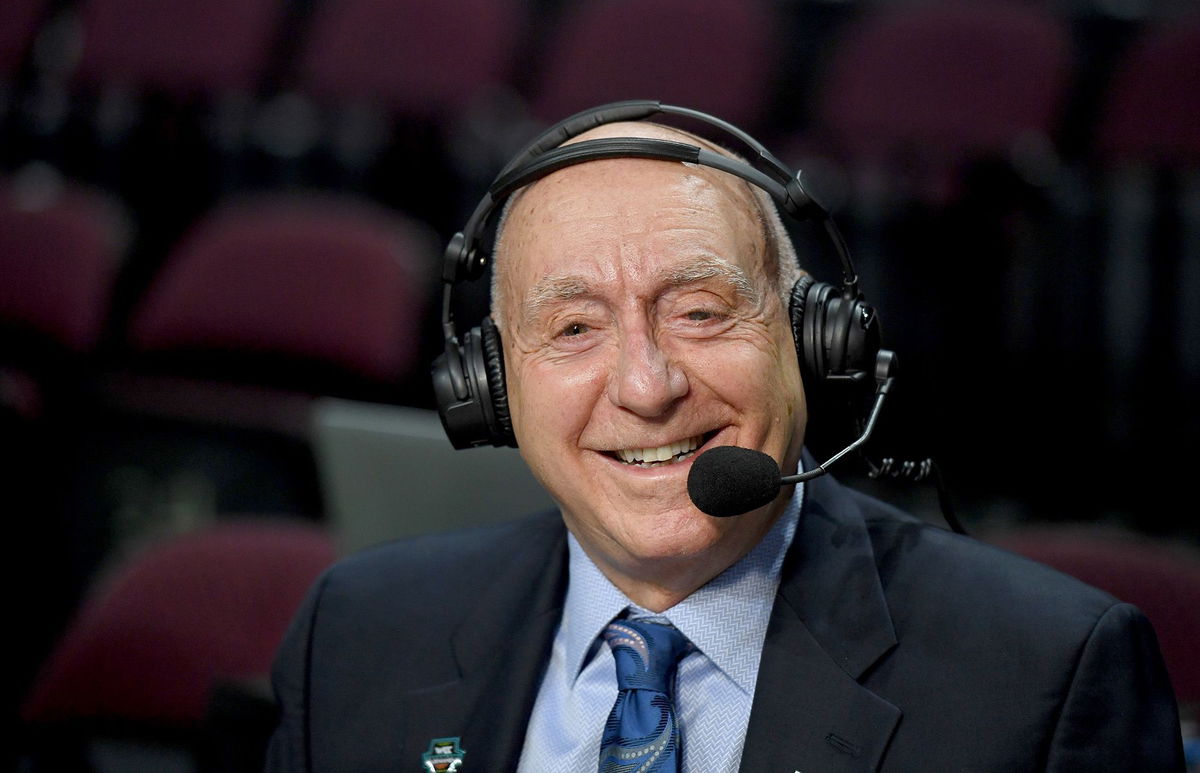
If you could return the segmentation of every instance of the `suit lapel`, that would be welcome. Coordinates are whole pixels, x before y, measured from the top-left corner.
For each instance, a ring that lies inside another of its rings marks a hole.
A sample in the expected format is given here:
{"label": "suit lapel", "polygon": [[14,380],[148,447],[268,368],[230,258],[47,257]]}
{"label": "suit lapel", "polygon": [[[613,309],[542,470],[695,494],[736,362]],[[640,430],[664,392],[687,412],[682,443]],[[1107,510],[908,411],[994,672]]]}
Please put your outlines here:
{"label": "suit lapel", "polygon": [[515,769],[523,743],[525,731],[559,619],[566,582],[565,530],[557,513],[554,518],[543,523],[519,556],[505,556],[506,563],[488,590],[452,634],[450,643],[462,677],[457,681],[407,693],[404,697],[406,753],[416,767],[433,738],[458,737],[465,754],[463,772]]}
{"label": "suit lapel", "polygon": [[807,482],[801,520],[783,571],[765,642],[741,769],[813,772],[876,770],[901,714],[899,709],[860,685],[857,680],[897,643],[877,572],[869,536],[856,504],[836,482],[826,476]]}
{"label": "suit lapel", "polygon": [[[800,524],[784,567],[764,646],[741,769],[806,773],[876,770],[900,717],[900,710],[856,681],[897,643],[879,580],[869,537],[856,504],[834,480],[824,477],[808,482]],[[559,618],[566,585],[565,529],[557,516],[542,523],[519,556],[513,556],[450,639],[462,679],[403,695],[405,763],[419,764],[432,739],[457,736],[465,752],[464,772],[515,769]],[[510,616],[513,609],[525,611],[516,625]]]}

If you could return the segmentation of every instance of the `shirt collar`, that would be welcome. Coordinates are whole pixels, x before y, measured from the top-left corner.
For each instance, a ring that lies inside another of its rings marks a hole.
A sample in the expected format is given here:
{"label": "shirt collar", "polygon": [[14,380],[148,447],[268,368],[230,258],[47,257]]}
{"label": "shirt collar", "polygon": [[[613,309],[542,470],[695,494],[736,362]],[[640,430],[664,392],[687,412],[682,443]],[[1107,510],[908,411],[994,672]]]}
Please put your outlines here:
{"label": "shirt collar", "polygon": [[[783,560],[794,536],[800,514],[804,483],[798,483],[785,510],[776,520],[769,532],[747,555],[679,603],[661,614],[683,632],[693,644],[745,693],[752,695],[761,648],[779,581]],[[635,604],[610,582],[585,553],[572,533],[568,533],[569,581],[562,617],[568,680],[572,683],[594,655],[602,641],[600,634],[610,621],[629,608],[634,616],[653,615]]]}
{"label": "shirt collar", "polygon": [[569,582],[560,625],[565,635],[565,649],[566,675],[569,683],[573,684],[576,678],[593,655],[601,640],[600,635],[609,622],[623,612],[632,602],[604,576],[583,550],[574,535],[568,531]]}

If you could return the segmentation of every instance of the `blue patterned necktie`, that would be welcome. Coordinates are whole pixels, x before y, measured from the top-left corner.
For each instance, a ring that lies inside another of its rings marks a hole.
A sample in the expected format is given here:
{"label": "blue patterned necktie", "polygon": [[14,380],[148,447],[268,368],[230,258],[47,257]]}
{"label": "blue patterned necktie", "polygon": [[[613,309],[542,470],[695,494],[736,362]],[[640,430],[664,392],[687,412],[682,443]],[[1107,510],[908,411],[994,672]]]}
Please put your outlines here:
{"label": "blue patterned necktie", "polygon": [[610,623],[603,633],[614,655],[619,693],[605,726],[601,741],[599,773],[678,773],[680,766],[680,745],[673,698],[673,684],[678,662],[688,651],[689,643],[685,636],[671,625],[644,620],[633,621],[626,620]]}

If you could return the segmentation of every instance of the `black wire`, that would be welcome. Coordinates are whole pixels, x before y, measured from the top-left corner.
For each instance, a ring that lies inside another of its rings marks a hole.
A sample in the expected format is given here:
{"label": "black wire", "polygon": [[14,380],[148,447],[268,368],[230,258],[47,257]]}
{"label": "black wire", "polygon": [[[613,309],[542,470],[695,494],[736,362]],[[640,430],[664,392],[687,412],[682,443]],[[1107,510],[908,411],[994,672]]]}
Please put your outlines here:
{"label": "black wire", "polygon": [[898,460],[892,457],[886,457],[877,465],[864,455],[869,471],[869,476],[874,479],[882,478],[917,483],[926,481],[932,478],[937,490],[939,505],[944,519],[953,531],[967,536],[967,531],[956,515],[945,480],[940,468],[931,457],[915,461],[911,460]]}

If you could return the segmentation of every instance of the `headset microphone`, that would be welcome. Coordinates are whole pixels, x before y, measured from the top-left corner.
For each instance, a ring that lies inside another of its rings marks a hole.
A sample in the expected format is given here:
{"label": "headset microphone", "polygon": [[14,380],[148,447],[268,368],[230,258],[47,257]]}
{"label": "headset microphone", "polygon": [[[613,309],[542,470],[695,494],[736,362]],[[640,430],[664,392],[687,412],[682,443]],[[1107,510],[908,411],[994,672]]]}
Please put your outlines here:
{"label": "headset microphone", "polygon": [[698,509],[711,516],[720,517],[737,516],[771,502],[777,495],[782,484],[780,468],[772,457],[760,451],[734,446],[719,446],[703,453],[693,460],[687,483],[689,496]]}
{"label": "headset microphone", "polygon": [[[873,405],[867,421],[858,438],[812,470],[784,476],[774,458],[757,450],[733,446],[715,447],[693,459],[687,482],[688,496],[700,511],[715,517],[728,517],[741,515],[773,501],[782,486],[810,480],[825,474],[832,465],[867,442],[874,430],[885,399],[894,382],[896,366],[895,353],[882,349],[877,353],[875,374],[876,388]],[[900,462],[886,457],[878,467],[867,459],[871,478],[886,477],[916,481],[934,477],[943,517],[954,532],[965,535],[967,531],[957,517],[941,474],[931,459],[915,462]]]}
{"label": "headset microphone", "polygon": [[831,466],[866,442],[874,430],[885,399],[895,379],[896,359],[892,351],[880,349],[877,354],[875,375],[876,385],[874,403],[865,427],[857,439],[814,469],[784,477],[772,456],[756,450],[734,446],[716,447],[698,456],[692,463],[687,482],[689,496],[698,509],[716,518],[740,515],[772,502],[782,485],[802,482],[825,474]]}

